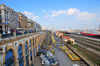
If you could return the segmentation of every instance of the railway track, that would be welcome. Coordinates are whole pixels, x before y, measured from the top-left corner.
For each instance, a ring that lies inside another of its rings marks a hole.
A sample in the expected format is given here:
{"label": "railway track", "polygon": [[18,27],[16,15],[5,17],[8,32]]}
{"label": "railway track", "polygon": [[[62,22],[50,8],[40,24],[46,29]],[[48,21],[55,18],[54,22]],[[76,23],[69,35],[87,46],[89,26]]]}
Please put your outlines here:
{"label": "railway track", "polygon": [[80,36],[80,38],[76,37],[74,38],[87,42],[88,43],[92,43],[90,44],[98,46],[100,47],[100,43],[92,41],[86,39],[82,39]]}
{"label": "railway track", "polygon": [[100,43],[91,41],[89,40],[84,39],[77,37],[69,35],[65,35],[73,38],[74,38],[76,42],[82,43],[82,44],[92,48],[93,49],[97,50],[98,52],[100,49]]}
{"label": "railway track", "polygon": [[[95,59],[100,60],[100,56],[98,56],[95,54],[79,46],[76,47],[78,48],[84,53],[90,55],[95,58]],[[100,65],[100,63],[93,59],[94,58],[89,57],[90,59],[94,61],[98,64]]]}

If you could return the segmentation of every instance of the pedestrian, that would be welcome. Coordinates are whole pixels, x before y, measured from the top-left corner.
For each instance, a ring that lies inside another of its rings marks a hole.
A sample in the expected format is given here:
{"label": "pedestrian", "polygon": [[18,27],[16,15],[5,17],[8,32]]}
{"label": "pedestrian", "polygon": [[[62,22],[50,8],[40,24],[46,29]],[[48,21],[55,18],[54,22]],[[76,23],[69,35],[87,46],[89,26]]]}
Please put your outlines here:
{"label": "pedestrian", "polygon": [[9,31],[7,31],[8,37],[9,37],[11,32]]}
{"label": "pedestrian", "polygon": [[5,30],[4,32],[3,30],[3,38],[5,38],[6,34]]}
{"label": "pedestrian", "polygon": [[12,32],[8,31],[7,30],[7,34],[10,34]]}
{"label": "pedestrian", "polygon": [[52,42],[51,45],[52,47]]}

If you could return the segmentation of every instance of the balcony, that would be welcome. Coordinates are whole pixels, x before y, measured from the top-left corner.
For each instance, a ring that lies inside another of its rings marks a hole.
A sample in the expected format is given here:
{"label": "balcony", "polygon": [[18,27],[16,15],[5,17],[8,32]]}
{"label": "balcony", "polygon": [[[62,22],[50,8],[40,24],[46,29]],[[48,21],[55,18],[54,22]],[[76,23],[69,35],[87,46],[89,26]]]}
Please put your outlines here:
{"label": "balcony", "polygon": [[8,20],[10,19],[8,18],[4,18]]}
{"label": "balcony", "polygon": [[8,24],[6,22],[2,22],[4,24]]}
{"label": "balcony", "polygon": [[7,22],[6,24],[11,24]]}
{"label": "balcony", "polygon": [[3,22],[3,24],[7,24],[9,25],[11,24],[7,22]]}

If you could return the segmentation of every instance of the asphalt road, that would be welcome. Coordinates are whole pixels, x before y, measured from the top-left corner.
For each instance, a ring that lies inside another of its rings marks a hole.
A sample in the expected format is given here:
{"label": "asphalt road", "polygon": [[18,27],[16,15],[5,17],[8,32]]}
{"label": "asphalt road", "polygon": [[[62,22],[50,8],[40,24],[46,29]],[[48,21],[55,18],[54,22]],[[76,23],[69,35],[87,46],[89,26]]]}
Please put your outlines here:
{"label": "asphalt road", "polygon": [[[59,51],[60,50],[56,48],[58,47],[54,47],[55,53],[54,52],[55,57],[59,60],[60,65],[58,66],[72,66],[72,64],[78,64],[79,66],[88,66],[86,65],[81,65],[80,62],[81,61],[72,61],[69,57],[63,50]],[[41,66],[41,62],[39,57],[36,56],[34,62],[33,60],[34,66]],[[56,39],[58,38],[54,36],[57,43],[56,43],[59,48],[60,44],[60,43],[58,39]],[[83,62],[82,62],[83,64],[85,63]]]}
{"label": "asphalt road", "polygon": [[71,60],[64,51],[61,50],[60,52],[59,49],[56,48],[59,47],[60,43],[55,36],[55,39],[57,43],[56,42],[57,46],[58,47],[54,47],[55,53],[56,54],[54,54],[59,61],[60,65],[61,66],[71,66],[73,63]]}
{"label": "asphalt road", "polygon": [[63,50],[59,51],[60,50],[56,48],[59,47],[60,46],[60,42],[57,37],[54,36],[55,39],[57,43],[56,42],[57,46],[57,47],[54,47],[55,51],[55,54],[54,54],[59,61],[60,65],[61,66],[72,66],[74,64],[78,64],[80,66],[87,66],[85,62],[81,60],[79,61],[72,61],[69,57]]}

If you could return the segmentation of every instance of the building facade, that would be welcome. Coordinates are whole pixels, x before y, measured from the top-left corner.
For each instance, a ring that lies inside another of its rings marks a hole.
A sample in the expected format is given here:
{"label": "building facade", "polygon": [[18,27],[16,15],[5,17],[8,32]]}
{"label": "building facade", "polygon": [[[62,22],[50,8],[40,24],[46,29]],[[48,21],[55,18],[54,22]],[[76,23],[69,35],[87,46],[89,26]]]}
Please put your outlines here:
{"label": "building facade", "polygon": [[34,21],[30,19],[28,19],[28,28],[29,30],[33,30],[34,32]]}
{"label": "building facade", "polygon": [[40,24],[35,22],[34,23],[34,27],[36,31],[41,31],[42,29]]}
{"label": "building facade", "polygon": [[28,21],[27,16],[26,16],[23,14],[19,12],[18,11],[19,19],[19,26],[20,24],[19,28],[28,29]]}
{"label": "building facade", "polygon": [[36,60],[34,59],[41,46],[42,43],[45,38],[46,33],[44,32],[37,32],[39,33],[34,33],[28,36],[28,34],[25,38],[25,36],[19,37],[21,38],[16,40],[12,39],[14,40],[9,40],[9,42],[0,42],[0,66],[30,66],[32,62],[32,61]]}
{"label": "building facade", "polygon": [[8,8],[5,4],[1,4],[3,5],[0,5],[0,32],[3,31],[11,31],[9,30],[14,29],[19,27],[19,22],[18,13],[14,11],[14,10],[9,7]]}

